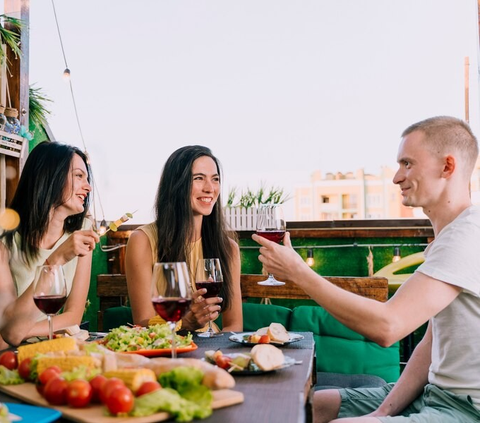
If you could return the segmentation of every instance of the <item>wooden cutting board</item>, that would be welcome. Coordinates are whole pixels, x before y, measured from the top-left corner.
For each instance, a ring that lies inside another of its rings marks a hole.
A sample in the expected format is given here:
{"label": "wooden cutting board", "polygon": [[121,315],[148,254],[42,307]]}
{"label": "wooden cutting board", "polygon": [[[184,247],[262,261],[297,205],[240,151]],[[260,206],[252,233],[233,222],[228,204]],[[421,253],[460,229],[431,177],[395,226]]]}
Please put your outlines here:
{"label": "wooden cutting board", "polygon": [[[76,409],[65,406],[58,406],[52,407],[60,411],[66,417],[74,421],[90,423],[92,422],[101,423],[118,423],[122,422],[137,423],[150,423],[163,421],[169,419],[170,415],[166,411],[143,417],[114,417],[106,415],[106,408],[101,405],[92,405],[88,407]],[[11,396],[31,404],[40,406],[51,407],[43,397],[37,391],[34,384],[30,383],[25,383],[18,385],[12,385],[8,386],[0,385],[0,390]],[[213,395],[212,409],[216,409],[242,403],[244,399],[243,393],[232,390],[224,389],[222,390],[212,391]]]}

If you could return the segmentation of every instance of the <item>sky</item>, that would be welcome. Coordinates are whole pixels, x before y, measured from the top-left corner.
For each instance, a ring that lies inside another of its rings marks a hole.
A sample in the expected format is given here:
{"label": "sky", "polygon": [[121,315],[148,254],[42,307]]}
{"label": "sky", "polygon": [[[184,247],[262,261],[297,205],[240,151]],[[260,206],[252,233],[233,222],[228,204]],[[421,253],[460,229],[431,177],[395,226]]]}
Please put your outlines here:
{"label": "sky", "polygon": [[[136,0],[55,0],[55,5],[85,145],[91,159],[97,187],[97,219],[115,220],[124,213],[138,210],[132,223],[146,223],[153,219],[152,207],[162,167],[169,155],[180,146],[198,144],[209,146],[223,164],[223,198],[234,186],[239,191],[274,186],[293,194],[296,185],[308,185],[312,171],[347,172],[363,168],[368,172],[376,172],[382,166],[396,167],[396,154],[401,132],[412,123],[436,115],[450,115],[464,118],[464,57],[470,57],[470,122],[475,133],[479,135],[477,2],[473,0],[240,0]],[[61,78],[65,67],[51,0],[30,0],[30,81],[52,99],[49,123],[57,140],[84,148],[75,116],[69,85]],[[292,219],[293,199],[286,207],[287,220]]]}

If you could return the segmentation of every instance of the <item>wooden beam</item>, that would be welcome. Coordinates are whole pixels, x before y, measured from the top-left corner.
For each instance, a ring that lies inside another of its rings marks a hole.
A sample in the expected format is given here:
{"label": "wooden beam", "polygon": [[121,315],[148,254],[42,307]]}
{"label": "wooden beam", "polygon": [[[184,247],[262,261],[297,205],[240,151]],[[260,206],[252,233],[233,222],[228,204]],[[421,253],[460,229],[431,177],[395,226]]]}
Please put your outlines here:
{"label": "wooden beam", "polygon": [[[7,60],[9,61],[8,82],[11,103],[5,105],[15,108],[19,111],[19,117],[20,123],[28,129],[29,123],[29,25],[30,0],[4,0],[4,12],[6,15],[21,19],[24,27],[23,31],[21,32],[20,45],[22,52],[22,56],[18,57],[7,47]],[[20,159],[13,157],[6,157],[5,163],[7,167],[11,167],[16,170],[16,177],[6,180],[6,205],[10,204],[17,186],[22,168],[28,154],[28,148],[24,155]],[[6,24],[6,28],[14,31],[15,29]]]}

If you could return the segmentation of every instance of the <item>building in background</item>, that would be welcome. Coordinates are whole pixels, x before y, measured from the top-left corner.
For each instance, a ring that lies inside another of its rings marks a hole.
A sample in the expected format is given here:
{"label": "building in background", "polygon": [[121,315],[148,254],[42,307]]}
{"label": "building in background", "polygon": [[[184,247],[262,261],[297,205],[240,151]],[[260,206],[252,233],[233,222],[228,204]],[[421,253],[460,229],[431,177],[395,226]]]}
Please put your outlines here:
{"label": "building in background", "polygon": [[297,187],[295,191],[295,219],[303,221],[349,219],[376,219],[417,217],[414,213],[414,209],[403,206],[401,200],[400,189],[391,182],[396,171],[383,166],[379,175],[368,174],[362,169],[344,174],[340,172],[323,175],[319,169],[312,174],[310,185]]}

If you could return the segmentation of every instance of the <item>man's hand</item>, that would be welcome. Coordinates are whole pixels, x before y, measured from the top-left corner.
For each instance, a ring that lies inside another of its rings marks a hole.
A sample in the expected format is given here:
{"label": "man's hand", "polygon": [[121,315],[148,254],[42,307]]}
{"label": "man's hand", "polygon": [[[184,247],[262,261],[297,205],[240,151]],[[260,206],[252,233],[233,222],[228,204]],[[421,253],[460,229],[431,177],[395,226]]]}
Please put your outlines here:
{"label": "man's hand", "polygon": [[290,235],[287,231],[282,243],[285,245],[281,245],[255,234],[252,235],[252,239],[261,245],[259,252],[260,252],[259,261],[263,263],[265,270],[273,275],[280,280],[287,281],[293,281],[297,275],[299,266],[304,266],[308,267],[299,254],[295,252],[291,244]]}

